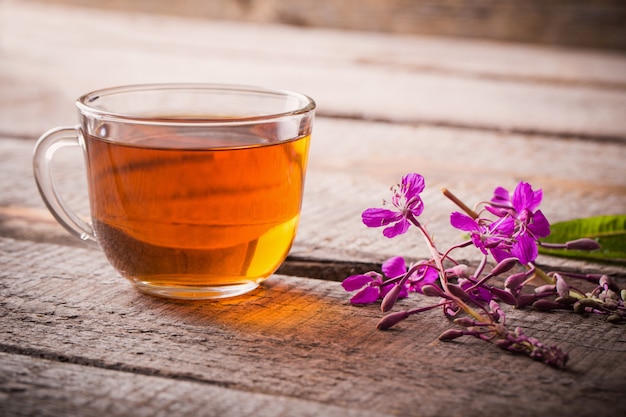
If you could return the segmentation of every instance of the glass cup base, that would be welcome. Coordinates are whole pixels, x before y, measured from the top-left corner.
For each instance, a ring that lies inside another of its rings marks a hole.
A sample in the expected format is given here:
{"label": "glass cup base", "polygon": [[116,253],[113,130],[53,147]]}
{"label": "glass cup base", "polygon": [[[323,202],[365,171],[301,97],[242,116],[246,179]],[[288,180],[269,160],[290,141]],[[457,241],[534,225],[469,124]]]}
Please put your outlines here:
{"label": "glass cup base", "polygon": [[245,294],[257,288],[259,284],[256,282],[248,282],[240,284],[223,286],[176,287],[174,286],[161,286],[150,283],[139,281],[134,281],[133,284],[139,291],[149,295],[172,299],[189,300],[206,300],[227,298]]}

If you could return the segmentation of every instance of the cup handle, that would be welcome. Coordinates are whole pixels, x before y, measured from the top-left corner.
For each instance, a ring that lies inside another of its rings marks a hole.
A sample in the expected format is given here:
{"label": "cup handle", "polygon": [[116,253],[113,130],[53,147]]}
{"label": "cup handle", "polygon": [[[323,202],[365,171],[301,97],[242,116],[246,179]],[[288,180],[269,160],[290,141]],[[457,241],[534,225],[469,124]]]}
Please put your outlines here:
{"label": "cup handle", "polygon": [[59,149],[76,146],[80,146],[79,139],[79,126],[74,127],[61,127],[49,130],[42,135],[37,142],[34,149],[33,160],[34,177],[43,200],[55,219],[70,233],[91,246],[98,247],[94,231],[90,224],[81,219],[69,208],[56,189],[51,172],[51,162],[54,155]]}

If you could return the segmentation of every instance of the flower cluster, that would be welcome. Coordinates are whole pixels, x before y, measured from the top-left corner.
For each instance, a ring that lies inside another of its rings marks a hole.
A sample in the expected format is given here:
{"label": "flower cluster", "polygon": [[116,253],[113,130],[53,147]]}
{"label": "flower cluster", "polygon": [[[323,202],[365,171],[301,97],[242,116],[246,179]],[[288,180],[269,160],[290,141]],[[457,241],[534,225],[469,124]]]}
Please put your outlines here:
{"label": "flower cluster", "polygon": [[[344,290],[356,293],[350,300],[354,305],[380,302],[381,310],[386,314],[376,326],[383,331],[415,314],[441,307],[445,316],[463,329],[452,328],[442,334],[439,339],[445,341],[468,335],[492,342],[501,348],[516,353],[521,353],[555,367],[565,367],[569,356],[558,347],[545,345],[535,338],[526,336],[520,328],[509,330],[501,303],[518,308],[530,306],[538,310],[566,309],[583,314],[601,314],[614,323],[626,321],[626,290],[621,290],[609,276],[555,271],[545,273],[534,264],[540,245],[545,245],[539,239],[550,235],[550,224],[539,208],[543,195],[541,190],[534,190],[527,182],[520,182],[512,193],[501,187],[496,188],[490,201],[484,202],[471,209],[446,189],[444,194],[461,208],[462,212],[452,212],[450,222],[453,227],[467,233],[469,239],[443,252],[439,251],[427,230],[418,220],[425,207],[420,195],[425,188],[424,178],[420,174],[412,173],[404,176],[401,183],[392,188],[391,208],[369,208],[362,213],[362,222],[369,227],[383,227],[383,236],[390,238],[406,233],[412,225],[420,232],[429,248],[433,257],[407,265],[402,257],[393,257],[382,263],[382,273],[372,272],[347,277],[342,284]],[[437,301],[425,307],[402,311],[390,312],[398,299],[408,297],[412,292],[428,297],[435,297]],[[457,261],[451,256],[457,248],[475,246],[483,256],[474,269]],[[553,248],[588,250],[600,249],[598,243],[591,239],[579,239],[562,244],[549,244]],[[591,282],[595,288],[588,293],[573,285],[572,280]],[[546,284],[529,289],[537,278],[542,279]],[[490,258],[495,266],[488,268]]]}
{"label": "flower cluster", "polygon": [[541,211],[537,209],[542,199],[542,190],[533,191],[531,184],[520,182],[511,196],[502,186],[496,189],[490,205],[485,206],[486,211],[493,215],[496,219],[481,217],[473,217],[457,212],[451,214],[451,223],[455,228],[469,232],[473,243],[486,255],[488,250],[497,262],[510,257],[515,257],[523,264],[527,264],[535,260],[538,254],[537,239],[550,235],[550,225]]}

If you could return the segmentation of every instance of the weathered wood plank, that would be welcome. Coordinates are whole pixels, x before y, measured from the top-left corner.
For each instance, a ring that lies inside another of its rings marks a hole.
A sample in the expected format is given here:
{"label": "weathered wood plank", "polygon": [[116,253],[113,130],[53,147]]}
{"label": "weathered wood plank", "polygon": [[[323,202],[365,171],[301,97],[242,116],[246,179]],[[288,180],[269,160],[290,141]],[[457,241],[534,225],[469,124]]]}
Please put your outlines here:
{"label": "weathered wood plank", "polygon": [[586,1],[566,0],[530,3],[513,0],[486,1],[477,3],[470,0],[435,1],[429,0],[414,1],[398,0],[346,0],[339,2],[331,0],[302,0],[286,2],[271,0],[224,1],[219,3],[200,1],[187,1],[177,4],[166,0],[136,0],[132,2],[121,0],[96,1],[92,0],[53,0],[60,3],[127,11],[169,14],[198,18],[223,19],[270,23],[284,23],[298,26],[331,27],[343,29],[467,37],[527,42],[551,43],[574,46],[617,48],[626,49],[624,26],[620,24],[626,16],[626,10],[620,0]]}
{"label": "weathered wood plank", "polygon": [[156,417],[160,416],[201,417],[205,416],[226,417],[329,416],[382,416],[365,410],[352,410],[325,404],[259,392],[241,391],[207,381],[186,380],[143,375],[139,373],[98,368],[91,365],[81,365],[43,359],[32,356],[0,353],[0,413],[5,417],[30,416],[117,416]]}
{"label": "weathered wood plank", "polygon": [[3,131],[21,135],[37,135],[42,131],[57,124],[74,123],[73,99],[86,91],[118,84],[173,81],[225,82],[266,85],[305,92],[317,100],[320,114],[346,115],[385,120],[401,120],[419,124],[441,124],[491,130],[546,133],[623,140],[626,136],[626,57],[618,54],[400,36],[343,32],[319,29],[179,19],[161,16],[109,13],[7,0],[0,4],[0,35],[3,58],[0,63],[0,84],[4,94],[1,100],[0,125]]}
{"label": "weathered wood plank", "polygon": [[[122,414],[125,407],[152,415],[157,408],[195,415],[202,402],[193,392],[238,415],[261,409],[268,414],[339,415],[504,415],[597,416],[625,408],[624,330],[595,317],[506,310],[511,324],[520,325],[527,333],[570,350],[570,369],[560,372],[473,339],[450,343],[437,342],[438,335],[450,326],[436,310],[414,318],[388,333],[373,329],[381,314],[376,307],[350,307],[347,294],[334,282],[276,274],[252,294],[218,302],[167,301],[137,294],[108,264],[99,250],[70,246],[70,237],[51,219],[39,197],[31,173],[32,138],[57,124],[76,123],[72,100],[83,91],[114,84],[157,81],[213,81],[270,85],[304,91],[318,100],[320,110],[314,134],[301,226],[291,258],[314,267],[296,266],[289,274],[324,277],[363,262],[375,263],[390,255],[428,256],[421,244],[408,238],[389,241],[361,225],[359,212],[386,197],[386,189],[408,171],[422,172],[427,178],[425,222],[443,247],[460,236],[446,224],[452,206],[437,190],[444,185],[469,202],[488,197],[496,185],[512,187],[522,178],[545,190],[544,210],[550,220],[626,212],[625,146],[626,58],[620,55],[420,38],[198,21],[162,17],[101,13],[8,0],[0,3],[0,186],[0,368],[0,406],[17,415],[32,414],[50,405],[52,416],[79,409],[85,398],[91,410]],[[57,173],[63,194],[82,214],[87,212],[80,154],[60,154]],[[576,267],[624,274],[624,268],[541,258],[551,267]],[[195,400],[181,405],[172,399],[178,394]],[[421,306],[424,300],[403,300],[401,306]],[[563,140],[569,136],[594,140]]]}
{"label": "weathered wood plank", "polygon": [[[110,378],[88,367],[159,376],[165,386],[178,379],[264,395],[292,398],[360,411],[411,416],[460,415],[468,416],[505,415],[598,416],[625,407],[624,327],[612,325],[594,317],[507,310],[510,324],[518,324],[528,333],[570,351],[570,369],[562,372],[520,356],[514,356],[472,338],[453,343],[438,342],[436,337],[450,325],[435,310],[407,322],[391,333],[373,329],[380,314],[375,306],[360,308],[348,306],[348,297],[337,283],[275,275],[252,294],[218,302],[190,302],[168,301],[140,295],[112,270],[98,251],[0,238],[0,315],[0,351],[82,365],[90,385],[104,377],[105,390]],[[27,379],[45,384],[49,374],[27,369]],[[423,300],[405,300],[402,306],[420,306]],[[19,383],[22,378],[14,375],[7,384]]]}
{"label": "weathered wood plank", "polygon": [[[314,258],[338,261],[353,260],[378,263],[392,254],[424,259],[430,255],[420,240],[409,235],[390,240],[383,238],[380,230],[364,228],[360,220],[360,213],[366,208],[379,205],[383,198],[388,198],[388,189],[407,172],[417,171],[425,176],[427,183],[424,199],[426,208],[422,218],[443,249],[461,241],[462,235],[450,226],[448,216],[456,207],[440,194],[440,188],[447,187],[470,204],[489,198],[498,184],[513,190],[518,180],[528,181],[545,192],[542,209],[550,221],[555,222],[574,218],[626,212],[626,179],[623,162],[626,158],[626,146],[622,144],[509,135],[444,128],[433,128],[340,120],[318,117],[314,131],[300,227],[292,254],[302,258]],[[0,147],[0,177],[6,185],[0,200],[0,205],[20,211],[22,207],[38,208],[43,218],[49,218],[40,199],[32,176],[30,159],[33,142],[6,138]],[[88,213],[80,152],[59,155],[59,185],[72,206],[84,214]],[[44,229],[40,232],[25,220],[12,215],[5,209],[2,215],[2,228],[14,231],[4,236],[25,237],[29,233],[69,242],[64,231],[46,221],[37,223]],[[541,256],[538,262],[556,267],[571,265],[589,269],[589,264]],[[477,252],[472,250],[459,251],[460,259],[477,260]],[[597,266],[608,273],[623,273],[623,267]]]}

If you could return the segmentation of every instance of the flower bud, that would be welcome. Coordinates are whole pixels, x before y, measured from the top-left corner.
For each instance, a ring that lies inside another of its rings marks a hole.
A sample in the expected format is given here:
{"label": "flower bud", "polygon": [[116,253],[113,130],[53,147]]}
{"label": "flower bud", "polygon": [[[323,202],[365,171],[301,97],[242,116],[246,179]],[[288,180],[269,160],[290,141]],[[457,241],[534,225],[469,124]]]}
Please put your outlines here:
{"label": "flower bud", "polygon": [[558,309],[560,309],[569,308],[565,306],[564,305],[554,301],[545,299],[541,299],[536,301],[531,305],[536,309],[542,311],[548,311]]}
{"label": "flower bud", "polygon": [[504,314],[500,307],[500,306],[495,300],[491,300],[489,303],[489,307],[490,311],[499,315],[500,316],[504,316]]}
{"label": "flower bud", "polygon": [[423,294],[427,296],[443,296],[443,291],[438,287],[434,285],[429,284],[425,284],[421,289]]}
{"label": "flower bud", "polygon": [[497,347],[507,350],[513,343],[513,341],[506,339],[498,339],[498,340],[494,342]]}
{"label": "flower bud", "polygon": [[621,322],[622,318],[619,314],[612,314],[608,316],[607,319],[608,322],[616,324]]}
{"label": "flower bud", "polygon": [[443,333],[439,336],[439,340],[444,341],[450,341],[463,336],[465,335],[465,332],[461,330],[455,329],[449,329]]}
{"label": "flower bud", "polygon": [[504,286],[511,289],[516,289],[520,288],[527,279],[527,277],[525,273],[517,273],[509,276],[505,281]]}
{"label": "flower bud", "polygon": [[565,244],[566,249],[572,250],[581,250],[590,251],[600,249],[601,247],[596,240],[586,238],[579,239],[567,242]]}
{"label": "flower bud", "polygon": [[605,289],[610,289],[614,291],[619,291],[619,287],[618,286],[612,278],[607,275],[602,275],[599,280],[599,285]]}
{"label": "flower bud", "polygon": [[454,323],[464,327],[469,327],[474,326],[478,323],[476,321],[468,317],[460,317],[455,319],[454,318]]}
{"label": "flower bud", "polygon": [[377,325],[377,329],[382,330],[386,330],[392,327],[401,321],[409,317],[408,311],[399,311],[401,312],[396,312],[388,314],[379,321]]}
{"label": "flower bud", "polygon": [[556,289],[556,286],[551,284],[546,284],[548,285],[544,285],[536,287],[534,291],[535,291],[536,294],[548,293],[554,293]]}
{"label": "flower bud", "polygon": [[596,300],[591,298],[582,298],[578,301],[582,306],[591,308],[596,309],[600,307],[600,303]]}
{"label": "flower bud", "polygon": [[448,284],[447,288],[452,295],[464,301],[468,301],[471,300],[470,296],[460,287],[458,285],[452,284]]}
{"label": "flower bud", "polygon": [[610,289],[609,289],[604,292],[601,292],[598,296],[602,301],[611,300],[618,300],[619,297],[618,294]]}
{"label": "flower bud", "polygon": [[505,259],[501,261],[492,269],[491,274],[491,275],[496,276],[501,274],[510,270],[519,262],[518,258],[512,257]]}
{"label": "flower bud", "polygon": [[460,307],[455,303],[456,304],[448,304],[444,305],[443,310],[446,317],[451,318],[456,316],[460,311]]}
{"label": "flower bud", "polygon": [[565,298],[569,297],[570,289],[569,285],[566,282],[560,274],[555,274],[556,284],[556,290],[559,296]]}
{"label": "flower bud", "polygon": [[386,312],[392,309],[396,302],[403,287],[400,283],[396,283],[390,291],[386,294],[381,303],[381,311]]}
{"label": "flower bud", "polygon": [[578,299],[574,297],[570,296],[566,297],[562,297],[558,296],[560,297],[555,298],[555,301],[561,304],[567,305],[571,305],[575,303]]}
{"label": "flower bud", "polygon": [[469,275],[469,267],[464,264],[460,264],[453,267],[446,269],[445,272],[446,276],[456,277],[463,278],[467,278]]}
{"label": "flower bud", "polygon": [[518,295],[517,300],[516,307],[518,308],[522,308],[532,304],[538,299],[536,295],[532,294],[523,294],[519,296]]}
{"label": "flower bud", "polygon": [[586,307],[578,301],[573,304],[573,310],[575,313],[582,314],[586,312]]}
{"label": "flower bud", "polygon": [[516,306],[517,304],[517,300],[514,295],[507,291],[498,288],[492,287],[488,289],[492,294],[493,295],[506,304]]}

